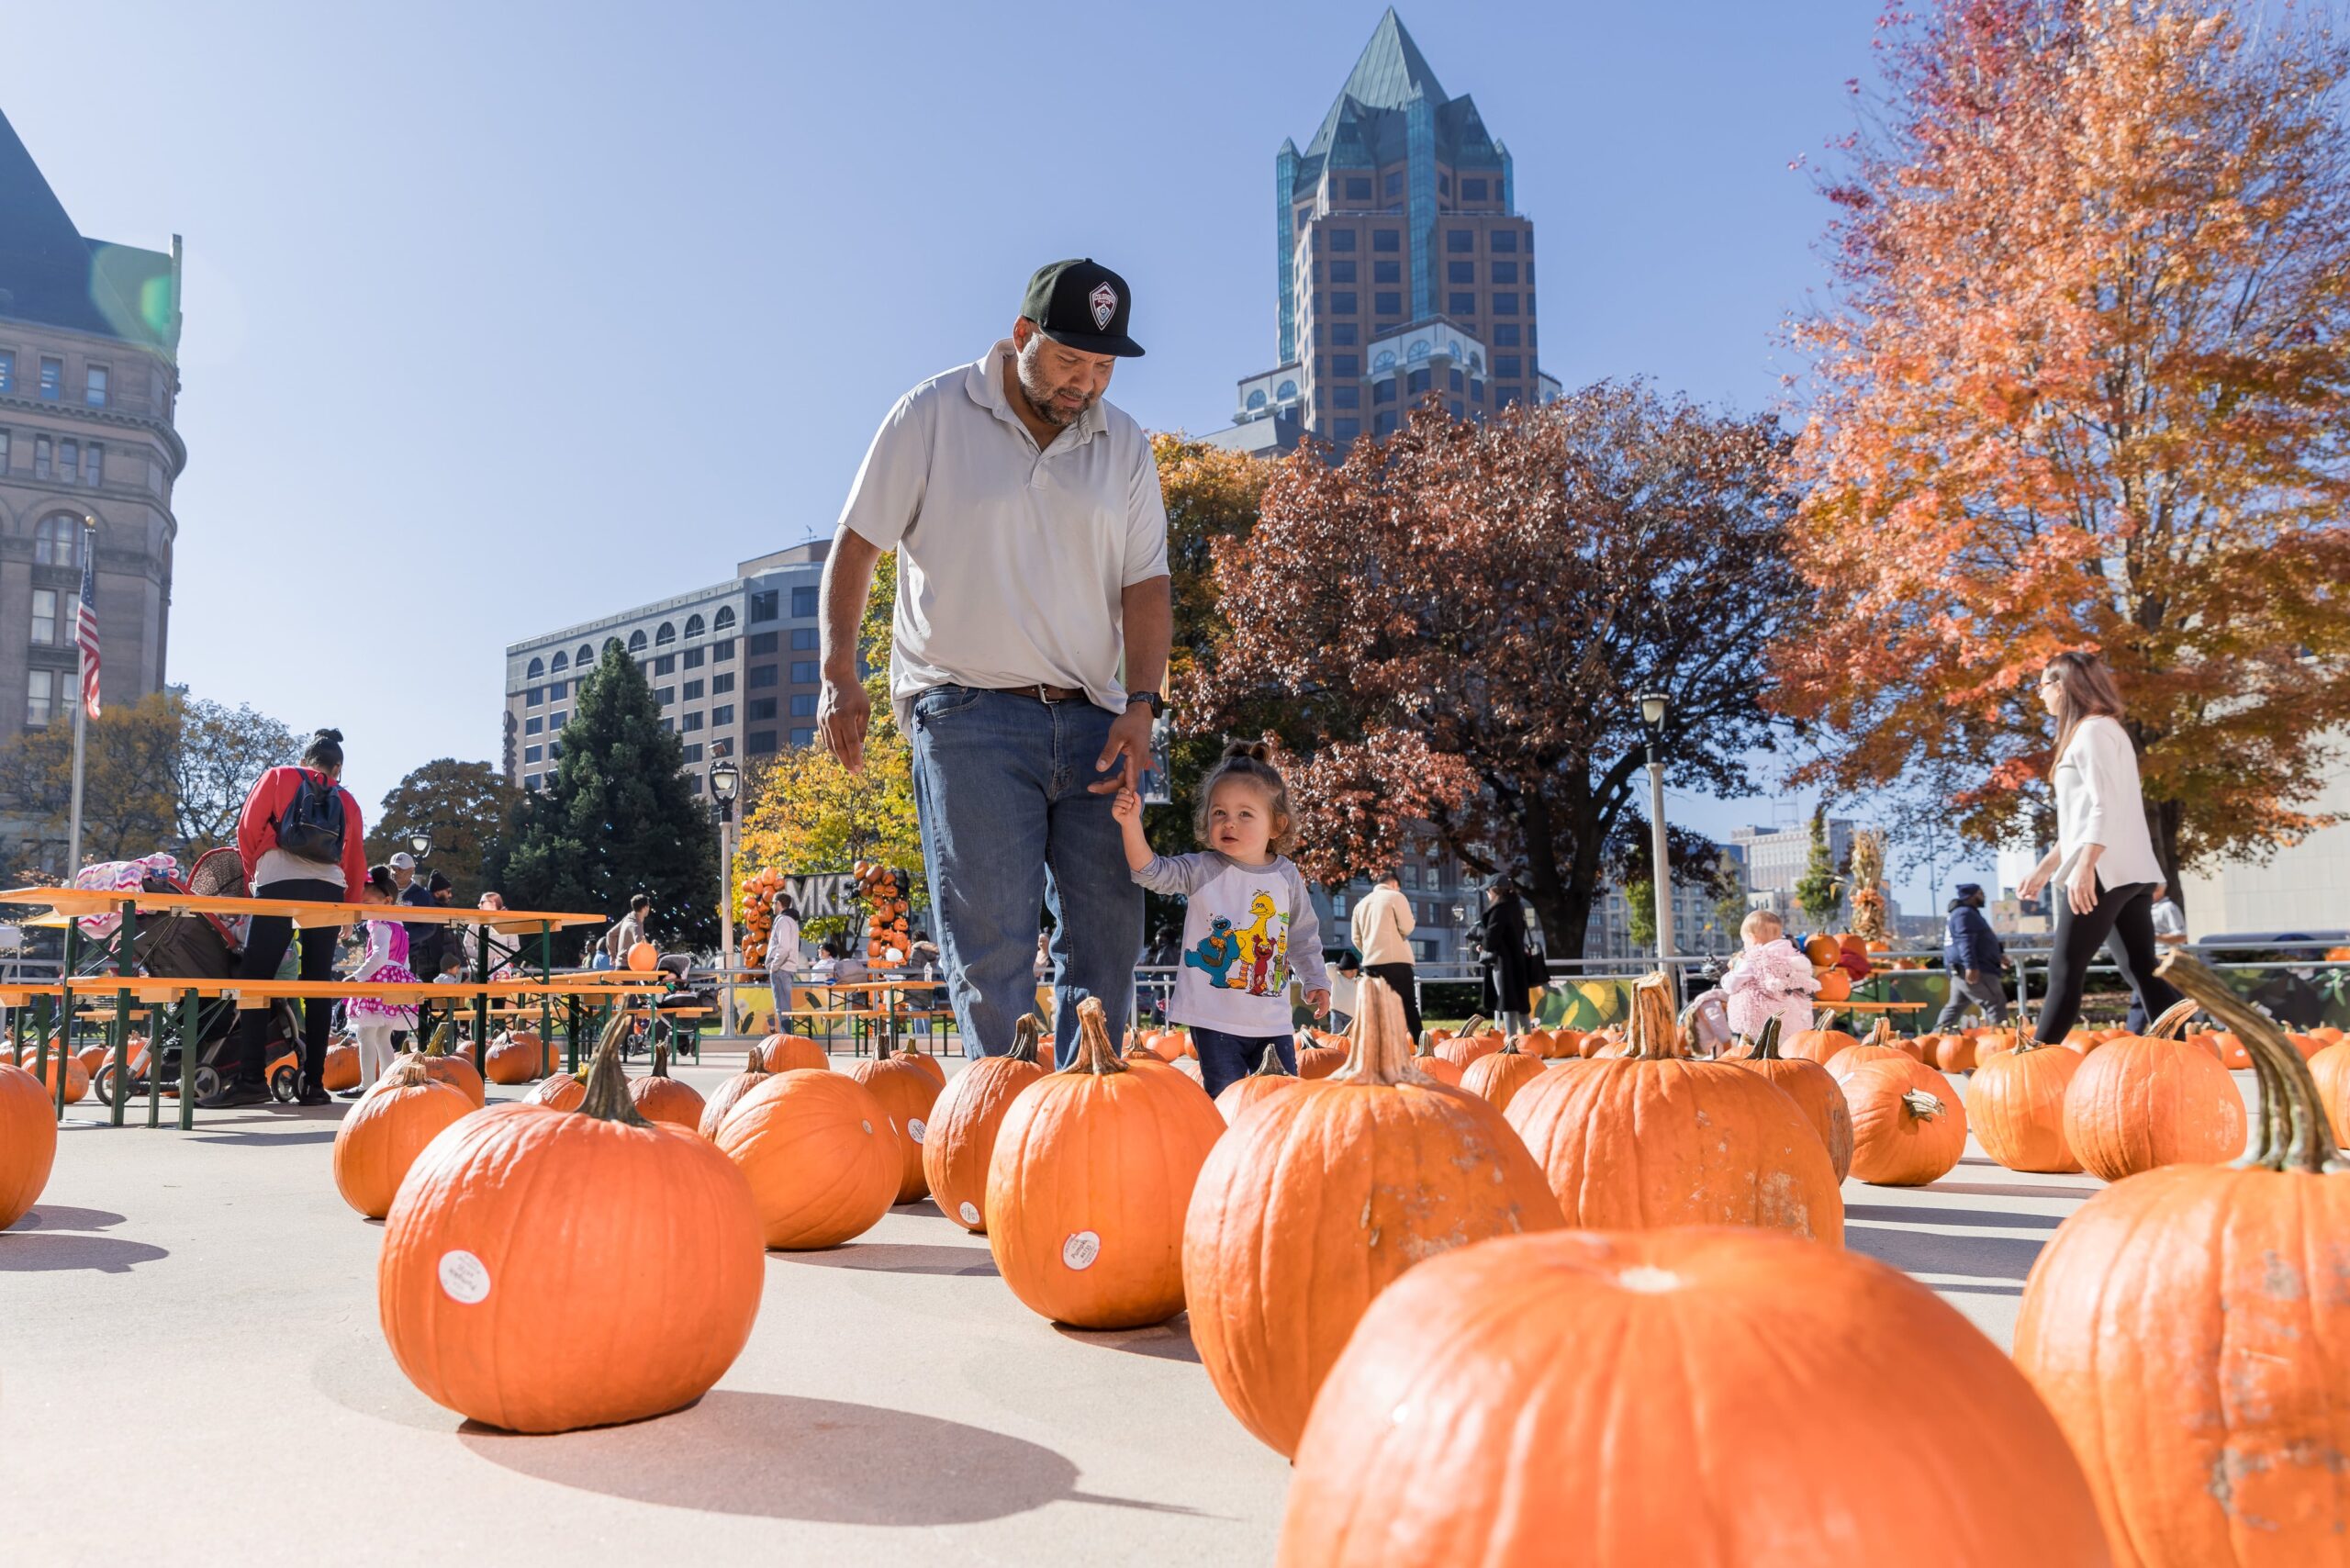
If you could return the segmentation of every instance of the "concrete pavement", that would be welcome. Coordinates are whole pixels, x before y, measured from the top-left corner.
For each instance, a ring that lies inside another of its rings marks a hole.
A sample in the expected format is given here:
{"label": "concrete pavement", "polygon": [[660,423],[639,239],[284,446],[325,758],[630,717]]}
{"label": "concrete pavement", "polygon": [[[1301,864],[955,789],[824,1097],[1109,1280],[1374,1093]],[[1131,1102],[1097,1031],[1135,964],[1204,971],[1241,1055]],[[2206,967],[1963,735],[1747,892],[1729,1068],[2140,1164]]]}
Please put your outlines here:
{"label": "concrete pavement", "polygon": [[[762,1314],[747,1349],[718,1388],[692,1410],[626,1428],[526,1439],[473,1428],[416,1394],[387,1354],[376,1325],[374,1268],[381,1231],[343,1206],[329,1175],[329,1145],[341,1107],[208,1115],[196,1134],[95,1126],[103,1106],[72,1107],[45,1201],[0,1238],[0,1511],[8,1522],[5,1561],[32,1564],[494,1562],[579,1564],[688,1556],[697,1562],[1238,1564],[1270,1562],[1289,1472],[1228,1417],[1201,1372],[1184,1326],[1102,1336],[1058,1330],[1023,1308],[996,1279],[986,1246],[924,1204],[900,1208],[861,1240],[827,1254],[769,1254]],[[2057,1224],[2099,1185],[2092,1178],[2016,1175],[1975,1153],[1930,1189],[1846,1188],[1848,1244],[1922,1278],[2005,1346],[2030,1262]],[[687,1067],[679,1074],[705,1090],[733,1069]],[[560,1321],[550,1321],[545,1353],[565,1354]]]}

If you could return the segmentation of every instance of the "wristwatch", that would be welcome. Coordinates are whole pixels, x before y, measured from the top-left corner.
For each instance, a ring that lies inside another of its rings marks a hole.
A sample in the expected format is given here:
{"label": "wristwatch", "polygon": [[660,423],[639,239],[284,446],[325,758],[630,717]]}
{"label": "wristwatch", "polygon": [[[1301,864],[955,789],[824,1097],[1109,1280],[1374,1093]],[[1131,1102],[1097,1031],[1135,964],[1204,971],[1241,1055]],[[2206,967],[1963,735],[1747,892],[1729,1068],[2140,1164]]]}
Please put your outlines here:
{"label": "wristwatch", "polygon": [[1129,708],[1138,702],[1147,702],[1154,718],[1164,715],[1166,705],[1160,693],[1155,690],[1130,690],[1126,695],[1126,704]]}

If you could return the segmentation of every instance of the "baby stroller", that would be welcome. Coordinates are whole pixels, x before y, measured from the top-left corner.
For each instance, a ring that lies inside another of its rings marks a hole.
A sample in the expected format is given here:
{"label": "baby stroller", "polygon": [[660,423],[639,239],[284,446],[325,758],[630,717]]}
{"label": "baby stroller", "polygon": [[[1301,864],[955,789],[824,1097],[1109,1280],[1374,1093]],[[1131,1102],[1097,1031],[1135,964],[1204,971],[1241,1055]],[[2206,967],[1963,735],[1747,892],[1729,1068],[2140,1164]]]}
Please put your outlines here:
{"label": "baby stroller", "polygon": [[[199,980],[228,980],[239,974],[249,919],[175,911],[140,919],[131,955],[136,969],[151,976]],[[191,1043],[181,1039],[181,1009],[169,1007],[162,1036],[143,1052],[135,1052],[128,1068],[109,1058],[97,1076],[93,1089],[106,1104],[147,1090],[147,1073],[160,1071],[164,1091],[176,1093],[181,1077],[180,1052]],[[144,891],[230,898],[250,897],[240,857],[233,847],[221,847],[200,857],[185,882],[151,870],[141,879]],[[293,1003],[281,1000],[269,1003],[265,1054],[268,1086],[274,1099],[290,1103],[298,1091],[300,1019]],[[195,1093],[201,1099],[220,1088],[221,1073],[218,1059],[237,1027],[239,1011],[230,998],[204,998],[196,1005]]]}
{"label": "baby stroller", "polygon": [[691,954],[677,952],[661,955],[655,968],[665,978],[662,990],[648,992],[643,999],[650,1002],[642,1020],[632,1022],[621,1047],[623,1058],[641,1053],[649,1057],[656,1045],[666,1045],[674,1055],[679,1047],[680,1027],[662,1014],[671,1010],[699,1009],[714,1013],[718,1004],[717,992],[705,975],[700,985],[696,985]]}

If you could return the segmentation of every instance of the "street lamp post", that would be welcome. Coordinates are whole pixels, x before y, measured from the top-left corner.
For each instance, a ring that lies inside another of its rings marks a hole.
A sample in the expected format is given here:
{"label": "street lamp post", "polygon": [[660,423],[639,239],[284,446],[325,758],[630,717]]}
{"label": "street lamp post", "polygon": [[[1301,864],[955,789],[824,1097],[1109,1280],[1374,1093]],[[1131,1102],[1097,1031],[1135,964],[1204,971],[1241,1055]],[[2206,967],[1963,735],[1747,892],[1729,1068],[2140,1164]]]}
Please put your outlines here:
{"label": "street lamp post", "polygon": [[1647,763],[1651,789],[1652,880],[1654,893],[1657,953],[1659,966],[1673,982],[1673,994],[1677,998],[1680,991],[1670,962],[1674,951],[1671,881],[1666,836],[1663,774],[1660,745],[1671,699],[1664,693],[1642,693],[1638,701],[1646,735]]}
{"label": "street lamp post", "polygon": [[730,757],[722,757],[712,762],[707,771],[711,796],[717,808],[721,838],[719,887],[722,924],[722,994],[725,1032],[731,1035],[735,1026],[734,996],[734,950],[732,916],[733,807],[740,787],[740,769]]}
{"label": "street lamp post", "polygon": [[428,827],[420,826],[411,830],[408,835],[408,844],[414,857],[420,865],[428,858],[433,847],[432,834]]}

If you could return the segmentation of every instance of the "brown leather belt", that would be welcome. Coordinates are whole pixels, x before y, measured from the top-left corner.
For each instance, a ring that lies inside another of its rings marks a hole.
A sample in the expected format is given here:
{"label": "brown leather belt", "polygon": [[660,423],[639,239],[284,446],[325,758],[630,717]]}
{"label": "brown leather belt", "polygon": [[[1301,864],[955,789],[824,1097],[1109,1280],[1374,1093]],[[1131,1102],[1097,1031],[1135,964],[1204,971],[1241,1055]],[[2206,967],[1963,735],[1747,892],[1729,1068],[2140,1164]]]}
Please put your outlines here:
{"label": "brown leather belt", "polygon": [[1083,689],[1072,689],[1038,683],[1013,687],[984,689],[1027,698],[1049,704],[1085,700],[1089,696]]}

